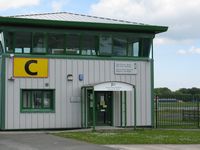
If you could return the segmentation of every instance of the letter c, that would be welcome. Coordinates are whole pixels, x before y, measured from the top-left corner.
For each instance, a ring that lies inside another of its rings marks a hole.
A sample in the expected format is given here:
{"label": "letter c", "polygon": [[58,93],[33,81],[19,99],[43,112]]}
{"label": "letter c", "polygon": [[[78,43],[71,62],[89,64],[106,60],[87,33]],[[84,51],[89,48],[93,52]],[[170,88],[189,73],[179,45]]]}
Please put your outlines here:
{"label": "letter c", "polygon": [[37,75],[39,73],[37,72],[32,72],[30,69],[30,65],[33,63],[37,64],[38,61],[36,60],[30,60],[26,62],[25,66],[25,70],[27,74],[32,75]]}

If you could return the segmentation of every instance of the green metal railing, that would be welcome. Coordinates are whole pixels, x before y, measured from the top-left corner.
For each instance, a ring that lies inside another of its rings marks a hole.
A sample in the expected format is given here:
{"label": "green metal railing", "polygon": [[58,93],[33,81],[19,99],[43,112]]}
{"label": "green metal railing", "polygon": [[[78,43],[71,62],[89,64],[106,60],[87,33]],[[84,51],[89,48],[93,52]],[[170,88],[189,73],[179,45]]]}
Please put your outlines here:
{"label": "green metal railing", "polygon": [[194,96],[190,95],[184,96],[186,95],[179,95],[177,96],[156,96],[154,100],[155,116],[155,127],[160,128],[200,128],[200,105],[199,96]]}

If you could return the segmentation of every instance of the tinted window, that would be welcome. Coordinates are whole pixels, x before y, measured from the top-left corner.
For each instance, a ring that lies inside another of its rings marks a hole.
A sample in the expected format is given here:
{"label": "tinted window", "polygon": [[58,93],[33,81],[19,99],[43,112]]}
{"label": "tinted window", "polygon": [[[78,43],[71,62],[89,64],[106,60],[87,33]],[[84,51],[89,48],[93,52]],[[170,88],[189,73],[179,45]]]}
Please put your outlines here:
{"label": "tinted window", "polygon": [[4,52],[3,51],[3,47],[1,41],[0,42],[0,53]]}
{"label": "tinted window", "polygon": [[128,42],[128,56],[132,56],[137,57],[139,56],[139,39],[129,39]]}
{"label": "tinted window", "polygon": [[127,52],[127,40],[124,38],[113,38],[113,52],[112,52],[114,56],[126,56]]}
{"label": "tinted window", "polygon": [[14,45],[14,33],[12,32],[5,32],[5,37],[6,51],[9,52],[13,52],[13,51],[14,47],[13,49]]}
{"label": "tinted window", "polygon": [[53,54],[63,54],[64,52],[64,47],[65,47],[64,43],[65,39],[65,35],[61,34],[49,34],[48,37],[48,52],[52,53]]}
{"label": "tinted window", "polygon": [[82,42],[81,40],[82,44],[81,42],[82,51],[82,55],[96,55],[96,43],[95,45],[96,41],[96,37],[95,36],[85,35],[86,36],[82,36]]}
{"label": "tinted window", "polygon": [[142,57],[149,57],[151,46],[152,40],[150,39],[145,38],[140,40],[140,45],[139,56]]}
{"label": "tinted window", "polygon": [[15,53],[30,53],[31,51],[31,33],[25,32],[16,32],[15,35],[15,49],[14,47]]}
{"label": "tinted window", "polygon": [[109,36],[100,36],[99,39],[99,51],[100,55],[111,55],[112,53],[112,38]]}
{"label": "tinted window", "polygon": [[22,111],[36,111],[34,110],[41,111],[48,110],[50,111],[54,109],[54,105],[53,101],[54,93],[53,95],[54,91],[52,90],[22,90]]}
{"label": "tinted window", "polygon": [[33,36],[33,51],[32,49],[33,53],[46,53],[46,47],[45,42],[46,44],[45,39],[45,34],[43,33],[34,33]]}
{"label": "tinted window", "polygon": [[66,47],[66,52],[69,54],[79,54],[80,52],[80,36],[78,35],[69,34],[68,36],[67,34],[66,41],[67,45],[66,43],[67,46]]}

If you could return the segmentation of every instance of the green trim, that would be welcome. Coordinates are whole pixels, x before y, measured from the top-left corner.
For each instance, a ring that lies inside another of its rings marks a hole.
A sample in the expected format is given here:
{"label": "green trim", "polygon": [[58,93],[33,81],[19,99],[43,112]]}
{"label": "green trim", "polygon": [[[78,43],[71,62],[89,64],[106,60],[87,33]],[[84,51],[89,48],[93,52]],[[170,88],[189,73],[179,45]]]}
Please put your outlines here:
{"label": "green trim", "polygon": [[[30,30],[26,32],[29,33],[33,36],[31,36],[31,41],[32,41],[30,46],[31,52],[31,54],[52,54],[52,53],[52,51],[48,51],[48,37],[52,35],[50,34],[64,35],[65,42],[68,40],[65,39],[66,37],[66,35],[69,36],[69,33],[51,33],[47,31],[31,31],[31,33]],[[111,54],[100,54],[99,52],[99,56],[106,55],[108,56],[121,57],[128,57],[128,40],[127,42],[128,36],[124,37],[120,34],[116,36],[112,35],[109,35],[110,38],[112,38],[112,50]],[[93,36],[94,38],[97,36],[102,36],[100,35],[93,35],[89,33],[90,34],[86,33],[84,36],[84,33],[80,33],[76,34],[73,34],[77,36],[78,48],[79,48],[78,51],[72,51],[74,52],[67,51],[67,47],[66,43],[64,44],[65,46],[60,49],[66,49],[65,53],[62,54],[77,55],[84,55],[88,56],[87,52],[86,54],[84,54],[82,53],[83,49],[83,45],[84,41],[83,42],[84,37],[89,36]],[[121,38],[119,37],[123,37],[120,39],[122,39],[126,40],[126,55],[122,56],[117,56],[117,54],[115,54],[114,47],[115,46],[114,43],[115,40]],[[34,44],[34,39],[37,34],[44,38],[44,47],[41,47],[46,51],[38,51],[40,52],[34,51],[33,53],[33,47],[34,47],[38,48],[32,44]],[[11,43],[13,44],[10,49],[13,50],[5,53],[15,53],[17,54],[22,53],[23,55],[24,51],[24,47],[22,47],[22,51],[20,52],[15,52],[16,42],[16,33],[20,33],[20,31],[20,30],[13,31],[5,30],[6,34],[7,33],[13,33],[13,37],[11,37],[10,41],[14,41]],[[148,49],[144,50],[145,45],[143,45],[148,43],[144,42],[145,40],[149,40],[153,38],[151,37],[152,38],[148,37],[149,38],[144,37],[140,39],[140,47],[139,49],[140,57],[144,57],[148,58],[149,55],[145,54],[144,51],[150,52],[149,51]],[[93,55],[92,51],[90,55]],[[54,55],[60,55],[58,54],[53,54]],[[22,32],[26,33],[24,30]],[[7,34],[5,35],[9,36]],[[95,41],[94,44],[96,43]],[[134,56],[129,56],[132,57]],[[97,52],[97,50],[95,51]],[[78,52],[80,53],[77,53]],[[98,56],[97,54],[96,55]]]}
{"label": "green trim", "polygon": [[[44,58],[61,59],[78,59],[95,60],[111,60],[128,61],[148,61],[152,60],[150,58],[134,57],[113,57],[97,56],[89,56],[73,55],[49,55],[33,54],[15,54],[14,53],[15,57],[19,57],[34,58]],[[10,57],[10,54],[6,53],[8,54],[1,54],[4,55],[6,57]]]}
{"label": "green trim", "polygon": [[153,128],[155,124],[154,115],[154,51],[153,42],[153,38],[152,40],[152,51],[151,62],[150,66],[151,65],[150,69],[151,79],[151,125]]}
{"label": "green trim", "polygon": [[5,58],[2,54],[2,58],[1,71],[1,81],[2,79],[1,84],[2,84],[1,87],[1,123],[0,121],[1,125],[1,129],[5,129],[5,106],[6,108],[5,103],[5,96],[6,86],[5,88],[6,84],[5,86],[6,78],[5,80],[6,76],[5,78],[6,70],[6,65]]}
{"label": "green trim", "polygon": [[[42,113],[55,113],[55,89],[20,89],[20,113],[39,113],[37,112]],[[35,91],[41,91],[42,93],[42,102],[41,100],[42,104],[41,103],[42,107],[43,108],[36,108],[38,109],[32,108],[32,92],[34,92]],[[23,91],[30,91],[31,93],[31,108],[23,108]],[[52,96],[50,103],[51,105],[50,107],[52,108],[45,108],[43,107],[44,97],[44,92],[48,92],[46,91],[51,92]]]}
{"label": "green trim", "polygon": [[84,112],[86,113],[84,113],[85,127],[86,129],[88,126],[88,114],[87,116],[88,112],[88,108],[89,110],[88,105],[87,93],[87,89],[85,87],[84,89],[85,92],[84,97],[85,97],[84,104]]}
{"label": "green trim", "polygon": [[85,89],[81,88],[81,127],[83,128],[84,127],[83,123],[84,125],[83,118],[83,97],[84,99],[83,95],[84,93],[83,90]]}
{"label": "green trim", "polygon": [[92,130],[95,131],[96,121],[96,106],[95,108],[96,104],[95,99],[95,94],[94,89],[92,89],[93,99],[93,126]]}
{"label": "green trim", "polygon": [[151,126],[154,127],[154,61],[152,58],[151,62],[150,66],[151,65],[150,69],[151,68],[150,70],[151,74]]}
{"label": "green trim", "polygon": [[76,29],[80,29],[99,30],[106,30],[117,31],[134,32],[138,32],[155,33],[153,34],[164,32],[168,30],[168,27],[164,26],[147,25],[141,24],[119,24],[103,23],[85,22],[66,21],[45,20],[39,19],[30,19],[18,18],[4,17],[0,17],[0,25],[22,26],[41,27],[65,28]]}
{"label": "green trim", "polygon": [[[1,126],[2,118],[2,90],[0,90],[0,130],[1,128],[2,124]],[[0,81],[0,89],[2,89],[2,76],[1,74]],[[2,69],[2,58],[0,58],[0,66]],[[2,72],[1,70],[0,75]]]}
{"label": "green trim", "polygon": [[137,99],[136,94],[136,87],[134,87],[134,129],[136,129],[137,123],[137,113],[136,108],[137,110],[136,103],[137,100],[136,97]]}
{"label": "green trim", "polygon": [[112,110],[111,115],[111,126],[115,125],[114,124],[114,94],[113,96],[114,92],[112,90],[111,99],[112,104],[111,105],[112,109],[111,112]]}
{"label": "green trim", "polygon": [[122,91],[120,91],[120,125],[122,128],[123,123],[122,125],[123,118],[122,120],[122,113],[123,115],[122,110]]}
{"label": "green trim", "polygon": [[127,100],[126,96],[127,92],[125,90],[124,95],[124,101],[125,105],[124,103],[125,107],[124,105],[125,109],[125,128],[127,125]]}
{"label": "green trim", "polygon": [[31,32],[47,32],[51,34],[52,33],[63,34],[73,34],[78,35],[82,34],[91,35],[95,35],[101,36],[99,35],[111,36],[109,35],[118,36],[124,36],[128,38],[134,38],[132,37],[143,38],[153,38],[156,36],[152,33],[153,34],[147,33],[136,33],[124,32],[116,31],[118,32],[108,31],[90,30],[83,30],[71,29],[53,28],[54,29],[50,28],[39,27],[41,28],[26,27],[14,26],[16,27],[10,26],[0,26],[0,30],[1,28],[4,33],[4,31],[11,32]]}
{"label": "green trim", "polygon": [[55,110],[49,109],[23,109],[19,112],[22,113],[55,113]]}

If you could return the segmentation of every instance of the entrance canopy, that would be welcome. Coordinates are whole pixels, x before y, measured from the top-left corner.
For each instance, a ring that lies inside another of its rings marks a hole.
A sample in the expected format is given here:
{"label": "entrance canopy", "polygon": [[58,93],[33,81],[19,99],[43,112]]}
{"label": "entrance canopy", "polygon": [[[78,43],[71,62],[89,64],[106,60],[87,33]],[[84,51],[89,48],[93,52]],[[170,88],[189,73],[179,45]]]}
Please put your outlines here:
{"label": "entrance canopy", "polygon": [[[95,97],[95,96],[97,93],[98,92],[114,91],[122,93],[123,92],[124,93],[123,95],[126,97],[126,91],[127,92],[129,91],[134,93],[134,97],[132,98],[134,102],[134,107],[133,105],[134,111],[134,128],[136,128],[136,90],[135,86],[129,83],[118,81],[107,81],[109,82],[105,82],[94,84],[86,85],[81,88],[81,112],[82,127],[88,128],[89,124],[93,126],[93,130],[95,130],[96,122],[96,109],[100,106],[96,104],[98,102]],[[121,108],[124,110],[126,110],[126,102],[124,102],[124,103],[122,101],[122,94],[121,95],[120,93]],[[126,114],[125,113],[124,118],[126,118]],[[126,101],[126,99],[125,97],[124,100],[125,101]],[[122,107],[122,103],[124,104]],[[103,101],[103,98],[102,99]],[[122,119],[122,116],[121,117]]]}
{"label": "entrance canopy", "polygon": [[132,91],[133,89],[133,85],[129,84],[130,83],[119,82],[113,81],[115,82],[106,82],[94,85],[94,91]]}

